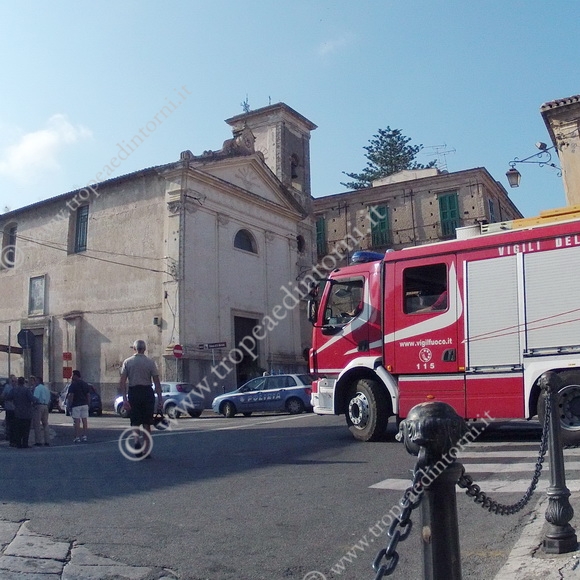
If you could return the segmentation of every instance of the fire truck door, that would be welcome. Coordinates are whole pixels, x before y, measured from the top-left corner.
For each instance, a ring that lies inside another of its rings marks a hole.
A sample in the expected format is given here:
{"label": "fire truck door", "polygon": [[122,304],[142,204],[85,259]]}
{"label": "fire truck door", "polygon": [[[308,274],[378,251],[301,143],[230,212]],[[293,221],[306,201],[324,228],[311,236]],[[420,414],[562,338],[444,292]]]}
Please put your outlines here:
{"label": "fire truck door", "polygon": [[[398,376],[401,387],[401,409],[432,398],[445,401],[453,405],[460,414],[465,410],[465,385],[463,372],[459,373],[460,356],[458,340],[459,336],[458,329],[463,310],[463,303],[459,291],[458,276],[455,257],[451,255],[404,261],[395,264],[395,276],[393,312],[393,332],[386,332],[385,343],[386,350],[392,352],[392,372]],[[388,348],[388,340],[393,340],[392,349]]]}

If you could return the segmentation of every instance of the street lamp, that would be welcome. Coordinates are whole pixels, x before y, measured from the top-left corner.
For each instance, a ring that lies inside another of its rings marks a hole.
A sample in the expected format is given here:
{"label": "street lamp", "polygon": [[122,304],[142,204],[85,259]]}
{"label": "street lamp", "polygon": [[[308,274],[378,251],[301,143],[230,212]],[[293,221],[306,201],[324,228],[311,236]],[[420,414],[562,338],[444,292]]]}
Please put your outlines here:
{"label": "street lamp", "polygon": [[525,163],[538,164],[540,167],[547,166],[554,168],[558,171],[558,175],[561,176],[561,169],[556,164],[552,162],[552,157],[550,150],[555,149],[555,146],[549,147],[543,142],[537,142],[536,146],[540,151],[521,160],[516,157],[511,161],[509,162],[510,168],[506,173],[506,177],[511,188],[515,188],[519,187],[521,176],[520,172],[515,167],[516,164],[521,163]]}
{"label": "street lamp", "polygon": [[509,185],[511,188],[515,188],[519,187],[520,182],[521,178],[521,174],[512,164],[510,168],[506,173],[506,176],[508,180]]}

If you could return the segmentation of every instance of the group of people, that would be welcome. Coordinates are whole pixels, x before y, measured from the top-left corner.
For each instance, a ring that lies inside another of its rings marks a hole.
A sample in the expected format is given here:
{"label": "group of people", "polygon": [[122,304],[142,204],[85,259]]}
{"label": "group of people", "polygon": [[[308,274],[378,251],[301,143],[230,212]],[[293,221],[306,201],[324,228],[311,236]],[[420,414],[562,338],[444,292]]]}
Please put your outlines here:
{"label": "group of people", "polygon": [[[130,411],[131,425],[134,429],[135,448],[138,456],[151,458],[151,439],[150,434],[155,411],[161,412],[163,408],[162,394],[158,370],[154,361],[145,355],[146,343],[142,340],[136,340],[133,345],[134,355],[124,361],[121,368],[120,388],[123,394],[124,407]],[[2,392],[4,400],[6,432],[6,437],[10,442],[10,446],[21,448],[29,448],[29,435],[32,423],[34,429],[36,446],[49,446],[48,409],[51,395],[49,390],[43,383],[41,377],[30,376],[27,386],[24,376],[17,378],[11,375]],[[74,443],[87,442],[88,421],[90,398],[90,386],[82,379],[79,370],[73,370],[71,385],[68,390],[66,404],[71,410],[75,432]],[[143,429],[150,435],[143,437]],[[155,388],[155,394],[151,387],[152,383]]]}
{"label": "group of people", "polygon": [[31,425],[34,429],[36,446],[50,446],[50,441],[48,419],[48,410],[51,396],[48,388],[44,385],[41,377],[30,376],[27,385],[26,378],[11,375],[2,392],[4,401],[6,437],[11,447],[22,448],[28,448]]}

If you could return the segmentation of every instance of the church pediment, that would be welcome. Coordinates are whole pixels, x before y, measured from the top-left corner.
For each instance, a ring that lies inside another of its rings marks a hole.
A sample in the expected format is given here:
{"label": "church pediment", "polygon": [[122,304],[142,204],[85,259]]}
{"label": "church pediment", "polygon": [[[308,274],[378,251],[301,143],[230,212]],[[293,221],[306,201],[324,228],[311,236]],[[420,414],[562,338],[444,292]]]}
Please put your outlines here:
{"label": "church pediment", "polygon": [[268,201],[300,213],[304,214],[305,210],[299,203],[282,185],[265,164],[258,154],[255,155],[225,159],[213,163],[205,164],[196,168],[225,182],[233,184],[239,188],[262,198]]}

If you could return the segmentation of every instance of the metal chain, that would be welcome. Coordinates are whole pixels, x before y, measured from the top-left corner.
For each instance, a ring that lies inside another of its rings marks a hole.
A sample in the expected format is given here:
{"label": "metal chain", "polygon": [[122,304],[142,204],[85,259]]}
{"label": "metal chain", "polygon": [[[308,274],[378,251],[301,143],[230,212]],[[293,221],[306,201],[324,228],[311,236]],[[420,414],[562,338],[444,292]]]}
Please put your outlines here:
{"label": "metal chain", "polygon": [[526,506],[534,492],[541,474],[544,458],[547,451],[549,423],[551,412],[551,402],[550,397],[545,397],[546,407],[546,412],[540,445],[539,453],[531,483],[527,490],[519,501],[513,504],[509,505],[502,504],[488,497],[486,493],[482,491],[479,486],[473,483],[473,479],[463,470],[461,475],[457,483],[459,487],[466,489],[466,494],[474,499],[475,503],[481,504],[481,507],[488,510],[489,512],[501,515],[512,515],[518,512]]}
{"label": "metal chain", "polygon": [[[412,526],[412,522],[410,518],[412,511],[420,505],[423,495],[423,485],[420,480],[424,473],[415,471],[411,487],[407,488],[399,502],[402,511],[399,517],[395,517],[391,523],[387,532],[387,536],[389,539],[387,546],[379,551],[373,563],[373,570],[377,572],[374,580],[379,580],[394,573],[399,560],[399,555],[396,550],[399,541],[404,541],[409,536]],[[380,564],[384,557],[385,563]],[[412,496],[416,496],[413,500]]]}

